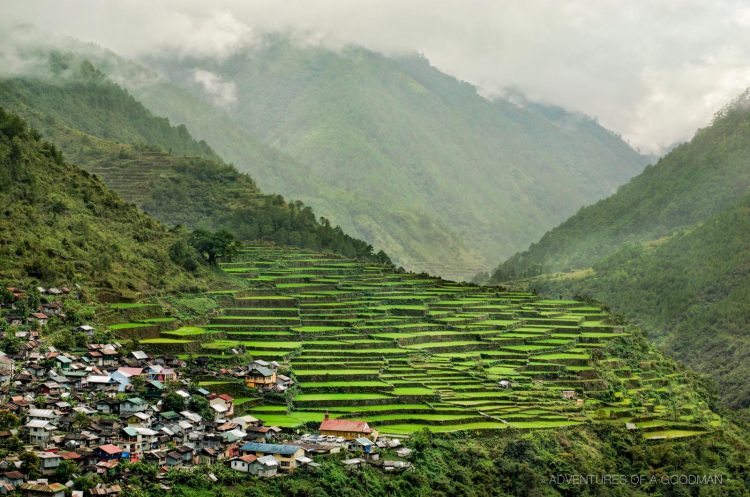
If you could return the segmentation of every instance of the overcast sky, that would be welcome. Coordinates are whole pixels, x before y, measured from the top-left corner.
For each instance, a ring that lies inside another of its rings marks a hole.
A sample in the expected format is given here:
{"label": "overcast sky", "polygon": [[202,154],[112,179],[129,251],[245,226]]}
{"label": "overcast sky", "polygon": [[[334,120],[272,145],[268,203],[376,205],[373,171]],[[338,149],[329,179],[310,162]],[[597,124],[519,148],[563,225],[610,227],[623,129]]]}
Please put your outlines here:
{"label": "overcast sky", "polygon": [[698,127],[704,126],[718,109],[750,85],[750,1],[719,0],[377,0],[136,0],[120,1],[0,0],[0,20],[32,23],[43,29],[97,43],[130,58],[161,52],[221,57],[252,46],[263,32],[287,31],[308,42],[337,46],[352,42],[384,53],[421,52],[440,70],[477,85],[485,95],[499,94],[507,87],[517,87],[530,98],[553,103],[589,114],[645,152],[657,152],[679,140],[687,140]]}

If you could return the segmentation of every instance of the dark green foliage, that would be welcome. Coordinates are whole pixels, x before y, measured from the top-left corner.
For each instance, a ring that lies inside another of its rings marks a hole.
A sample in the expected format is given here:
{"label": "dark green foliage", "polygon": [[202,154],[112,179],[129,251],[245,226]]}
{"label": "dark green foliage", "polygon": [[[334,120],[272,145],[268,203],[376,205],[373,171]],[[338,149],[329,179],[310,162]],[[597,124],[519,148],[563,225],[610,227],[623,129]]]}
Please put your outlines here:
{"label": "dark green foliage", "polygon": [[128,296],[158,289],[189,288],[206,285],[171,262],[166,248],[179,238],[158,222],[122,201],[99,181],[75,166],[65,163],[54,147],[42,141],[19,122],[18,117],[0,109],[0,153],[0,267],[0,278],[16,285],[35,281],[45,285],[71,285],[79,282]]}
{"label": "dark green foliage", "polygon": [[[638,434],[604,425],[595,426],[525,433],[512,430],[483,436],[418,433],[408,442],[414,450],[412,460],[415,468],[399,474],[387,474],[375,467],[345,468],[340,461],[343,457],[329,456],[317,458],[322,465],[313,472],[299,471],[292,476],[259,480],[231,470],[224,466],[205,467],[198,471],[170,470],[166,477],[175,487],[172,495],[183,497],[235,496],[270,497],[403,497],[568,496],[590,496],[615,497],[655,495],[665,497],[700,496],[746,496],[750,494],[747,477],[748,473],[747,442],[735,432],[728,430],[687,442],[644,442]],[[558,483],[554,478],[568,475],[617,475],[643,477],[643,483],[622,485]],[[684,474],[723,477],[722,484],[676,485],[658,483],[662,476]],[[151,480],[142,476],[148,472],[145,464],[130,482],[136,495],[159,495],[151,486]],[[220,481],[216,486],[205,475],[213,472]]]}
{"label": "dark green foliage", "polygon": [[216,267],[219,258],[225,258],[231,260],[232,256],[237,254],[239,250],[239,243],[231,233],[223,230],[215,232],[211,232],[203,230],[195,230],[190,236],[190,243],[195,250],[202,256],[209,265]]}
{"label": "dark green foliage", "polygon": [[[49,139],[60,145],[67,155],[83,167],[97,173],[126,199],[131,199],[147,212],[165,223],[212,231],[229,231],[242,240],[264,240],[339,253],[346,256],[382,262],[390,260],[384,252],[376,255],[369,244],[349,236],[340,228],[323,219],[317,220],[312,209],[299,202],[287,202],[279,195],[263,195],[250,177],[223,163],[211,153],[201,154],[191,148],[196,143],[185,130],[174,135],[179,142],[169,139],[172,134],[163,128],[167,121],[153,116],[123,90],[105,79],[87,80],[73,78],[69,80],[15,79],[0,80],[0,101],[26,116]],[[189,271],[194,271],[194,261],[189,252],[178,240],[176,245],[168,245],[171,261]],[[89,122],[91,112],[106,121],[107,133]],[[103,272],[112,264],[104,252],[94,261]],[[188,157],[163,153],[168,148],[179,153],[190,153],[202,157]],[[41,262],[28,269],[43,276],[44,268]],[[139,137],[131,133],[133,129],[141,131]],[[0,189],[4,181],[0,175]]]}
{"label": "dark green foliage", "polygon": [[185,399],[180,395],[173,391],[165,395],[163,399],[163,408],[164,412],[170,411],[179,412],[183,411],[185,408]]}
{"label": "dark green foliage", "polygon": [[[745,94],[716,117],[712,125],[698,132],[691,142],[678,147],[611,197],[585,209],[549,233],[525,252],[514,256],[500,266],[493,276],[492,282],[534,277],[525,283],[548,295],[585,295],[606,303],[612,310],[641,325],[666,351],[696,370],[709,374],[718,384],[720,397],[733,408],[750,407],[750,342],[749,325],[750,272],[750,169],[746,166],[750,151],[750,115]],[[538,276],[547,273],[582,268],[594,269],[561,277]]]}

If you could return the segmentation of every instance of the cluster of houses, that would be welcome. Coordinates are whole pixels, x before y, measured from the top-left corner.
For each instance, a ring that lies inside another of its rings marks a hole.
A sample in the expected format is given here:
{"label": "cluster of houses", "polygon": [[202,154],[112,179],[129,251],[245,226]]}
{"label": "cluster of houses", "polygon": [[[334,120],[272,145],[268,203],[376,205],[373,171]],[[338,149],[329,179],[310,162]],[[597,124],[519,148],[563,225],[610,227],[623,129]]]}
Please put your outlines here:
{"label": "cluster of houses", "polygon": [[278,372],[279,364],[275,361],[269,362],[262,360],[256,360],[246,367],[238,367],[231,369],[220,369],[219,374],[243,379],[246,387],[250,389],[255,389],[259,391],[272,391],[282,393],[292,386],[294,382],[291,378]]}
{"label": "cluster of houses", "polygon": [[46,326],[50,318],[55,317],[65,318],[63,303],[55,298],[64,297],[70,294],[70,289],[66,287],[56,288],[48,288],[39,287],[36,289],[39,294],[54,299],[50,301],[43,302],[26,314],[14,313],[13,311],[17,309],[16,303],[27,301],[28,294],[21,289],[14,287],[7,287],[6,290],[11,297],[10,302],[0,304],[7,307],[12,311],[5,315],[5,319],[8,324],[12,326],[18,326],[26,324],[30,324],[35,328],[40,328]]}
{"label": "cluster of houses", "polygon": [[[222,463],[237,471],[265,477],[318,467],[311,456],[347,450],[359,456],[344,461],[349,466],[378,461],[378,448],[405,450],[397,441],[378,439],[378,433],[362,421],[331,419],[326,413],[319,428],[319,434],[293,439],[274,426],[266,426],[252,415],[236,415],[234,397],[194,387],[180,373],[188,364],[176,358],[153,357],[143,351],[128,351],[117,343],[89,344],[85,349],[75,353],[41,345],[38,331],[30,331],[26,345],[12,355],[0,354],[0,413],[13,413],[18,423],[0,428],[0,447],[13,440],[38,456],[40,477],[31,479],[22,471],[21,461],[12,455],[0,462],[0,495],[17,491],[29,497],[62,497],[73,492],[73,497],[81,497],[77,489],[58,483],[50,483],[63,461],[72,461],[82,473],[107,474],[124,461],[152,463],[165,473],[169,468],[191,467],[202,464]],[[241,377],[249,389],[283,392],[294,384],[292,379],[279,373],[279,363],[257,360],[247,366],[222,370],[218,374]],[[89,495],[117,496],[122,490],[121,485],[102,485],[88,491]],[[408,462],[395,466],[393,462],[381,461],[380,465],[388,471],[406,469]],[[206,399],[200,413],[189,409],[196,396]],[[166,399],[176,393],[183,401],[178,409]],[[91,335],[93,326],[80,326],[75,330]],[[51,313],[58,307],[44,304],[42,309]],[[14,298],[23,298],[22,293],[13,287]]]}

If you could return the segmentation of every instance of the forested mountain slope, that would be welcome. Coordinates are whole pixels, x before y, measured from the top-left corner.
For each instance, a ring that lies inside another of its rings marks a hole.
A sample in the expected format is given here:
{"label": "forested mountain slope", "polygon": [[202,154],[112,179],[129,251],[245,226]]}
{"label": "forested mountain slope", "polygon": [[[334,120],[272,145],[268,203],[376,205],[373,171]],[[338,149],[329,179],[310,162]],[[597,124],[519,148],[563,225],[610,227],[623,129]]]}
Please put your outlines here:
{"label": "forested mountain slope", "polygon": [[178,232],[170,231],[162,224],[123,201],[100,181],[85,171],[65,161],[59,150],[28,129],[22,120],[0,108],[0,203],[3,207],[0,219],[0,279],[19,285],[33,281],[48,285],[63,285],[84,284],[101,294],[130,297],[154,291],[195,289],[206,287],[205,273],[199,267],[194,275],[175,264],[169,258],[169,247],[184,236]]}
{"label": "forested mountain slope", "polygon": [[750,165],[750,116],[744,95],[719,114],[710,126],[698,132],[691,142],[681,145],[609,198],[585,209],[549,233],[526,252],[513,257],[501,265],[493,276],[493,282],[521,279],[522,284],[553,295],[583,295],[595,298],[640,324],[670,353],[693,368],[711,375],[719,384],[721,397],[733,407],[750,407],[750,344],[748,300],[750,293]]}
{"label": "forested mountain slope", "polygon": [[[277,195],[264,195],[250,177],[223,163],[205,142],[196,142],[184,127],[172,127],[166,119],[156,117],[135,99],[109,80],[88,62],[62,56],[53,56],[51,64],[61,66],[56,78],[14,77],[0,79],[0,102],[22,115],[80,165],[100,176],[117,192],[166,223],[213,230],[225,229],[246,240],[263,239],[311,248],[329,250],[353,257],[376,259],[371,246],[346,234],[325,220],[317,220],[311,209],[298,202],[289,203]],[[377,260],[388,260],[381,252]]]}
{"label": "forested mountain slope", "polygon": [[[207,71],[234,90],[222,109],[238,126],[308,166],[317,178],[288,191],[299,171],[294,168],[278,170],[267,187],[320,204],[322,195],[325,207],[344,228],[384,248],[399,261],[411,267],[446,274],[442,235],[455,247],[451,262],[461,266],[461,277],[489,267],[492,258],[518,250],[585,203],[601,198],[641,170],[645,159],[589,118],[525,101],[488,100],[478,95],[475,88],[437,71],[422,57],[390,58],[359,48],[347,48],[337,52],[320,48],[300,48],[281,38],[268,38],[262,47],[223,60],[153,59],[148,62],[168,74],[173,81],[208,102],[217,100],[198,80],[196,71]],[[179,102],[160,98],[162,114],[183,119],[191,129],[197,125],[198,116],[190,116]],[[315,183],[320,180],[351,194],[330,198],[316,192]],[[231,143],[218,151],[230,157]],[[149,105],[158,105],[144,96]]]}
{"label": "forested mountain slope", "polygon": [[517,254],[499,266],[493,278],[495,282],[540,274],[589,267],[598,260],[620,249],[624,243],[639,243],[660,238],[709,219],[738,201],[750,188],[750,113],[747,106],[749,96],[743,95],[716,116],[711,125],[699,131],[689,143],[682,144],[618,190],[616,194],[585,208],[546,234],[526,251]]}

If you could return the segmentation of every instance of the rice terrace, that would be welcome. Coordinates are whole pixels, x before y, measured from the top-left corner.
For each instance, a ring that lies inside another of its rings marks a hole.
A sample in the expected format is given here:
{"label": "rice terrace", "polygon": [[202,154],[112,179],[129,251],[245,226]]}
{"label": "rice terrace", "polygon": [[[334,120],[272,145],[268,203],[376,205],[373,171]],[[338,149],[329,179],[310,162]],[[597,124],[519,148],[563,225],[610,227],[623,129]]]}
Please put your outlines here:
{"label": "rice terrace", "polygon": [[[307,423],[316,426],[324,417],[364,419],[382,434],[407,435],[423,428],[436,432],[554,428],[589,423],[609,423],[640,431],[646,439],[694,437],[709,431],[721,421],[693,391],[674,363],[653,351],[634,335],[641,332],[618,323],[599,306],[572,300],[545,300],[528,293],[457,283],[327,254],[263,244],[246,245],[238,256],[220,265],[239,289],[214,292],[207,296],[217,305],[204,323],[181,327],[155,303],[112,305],[114,316],[131,316],[129,323],[112,323],[109,328],[122,338],[137,338],[140,347],[150,353],[178,354],[181,358],[215,362],[220,371],[198,379],[198,385],[218,393],[229,393],[242,401],[241,409],[269,425],[290,429],[301,428]],[[247,388],[243,380],[228,374],[232,366],[257,360],[279,363],[279,372],[294,379],[292,389],[270,398]]]}

